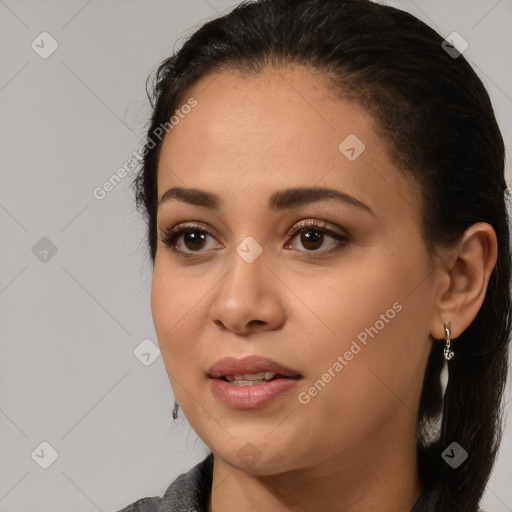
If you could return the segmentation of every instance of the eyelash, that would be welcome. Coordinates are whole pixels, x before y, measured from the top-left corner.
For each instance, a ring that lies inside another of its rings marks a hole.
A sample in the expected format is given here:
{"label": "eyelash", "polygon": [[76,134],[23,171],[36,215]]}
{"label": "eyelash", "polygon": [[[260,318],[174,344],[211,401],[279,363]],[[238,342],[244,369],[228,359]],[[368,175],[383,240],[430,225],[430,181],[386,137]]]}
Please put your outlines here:
{"label": "eyelash", "polygon": [[[305,250],[299,252],[308,253],[315,253],[319,255],[305,257],[316,258],[328,255],[348,244],[350,241],[348,236],[341,234],[326,227],[328,222],[320,223],[314,220],[304,220],[294,225],[286,234],[287,237],[293,237],[307,231],[318,231],[331,237],[337,241],[337,246],[327,250],[316,250],[312,251]],[[186,223],[167,229],[163,229],[160,239],[162,243],[180,257],[187,258],[197,258],[197,255],[207,251],[194,251],[188,252],[180,250],[176,248],[176,239],[185,232],[191,231],[195,231],[212,236],[214,236],[206,230],[200,225],[196,223]]]}

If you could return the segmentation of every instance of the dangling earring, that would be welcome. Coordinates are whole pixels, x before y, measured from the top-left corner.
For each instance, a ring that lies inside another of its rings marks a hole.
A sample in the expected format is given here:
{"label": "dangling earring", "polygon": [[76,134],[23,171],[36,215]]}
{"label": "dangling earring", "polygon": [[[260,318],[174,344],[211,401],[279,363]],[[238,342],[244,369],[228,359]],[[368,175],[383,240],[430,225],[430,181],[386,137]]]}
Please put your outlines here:
{"label": "dangling earring", "polygon": [[450,338],[451,334],[450,323],[446,322],[444,326],[445,332],[445,340],[444,357],[446,361],[451,360],[454,356],[454,352],[450,350],[451,344],[451,340]]}
{"label": "dangling earring", "polygon": [[176,399],[174,401],[174,406],[172,414],[173,421],[174,420],[176,419],[178,415],[179,405]]}

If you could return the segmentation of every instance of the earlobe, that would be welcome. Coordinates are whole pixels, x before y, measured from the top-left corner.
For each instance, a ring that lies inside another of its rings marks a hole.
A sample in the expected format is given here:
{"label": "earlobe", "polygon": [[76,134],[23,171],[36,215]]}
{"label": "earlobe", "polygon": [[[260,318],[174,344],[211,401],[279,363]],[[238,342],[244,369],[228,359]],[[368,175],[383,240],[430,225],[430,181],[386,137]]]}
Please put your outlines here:
{"label": "earlobe", "polygon": [[458,337],[471,323],[478,313],[484,301],[490,276],[496,264],[497,258],[497,240],[495,231],[489,223],[479,222],[469,227],[461,238],[449,263],[443,271],[442,282],[438,288],[435,312],[430,331],[433,337],[441,340],[445,335],[444,325],[450,321],[452,339]]}

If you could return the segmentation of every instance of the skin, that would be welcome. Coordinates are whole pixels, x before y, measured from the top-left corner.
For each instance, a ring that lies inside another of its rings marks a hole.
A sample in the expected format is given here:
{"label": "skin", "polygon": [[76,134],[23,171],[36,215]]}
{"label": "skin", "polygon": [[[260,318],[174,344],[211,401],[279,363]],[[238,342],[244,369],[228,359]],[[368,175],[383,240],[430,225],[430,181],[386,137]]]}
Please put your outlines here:
{"label": "skin", "polygon": [[[496,261],[496,237],[491,225],[480,223],[470,227],[456,247],[429,254],[420,231],[421,196],[416,186],[397,169],[373,119],[356,104],[332,96],[322,76],[302,68],[284,67],[246,76],[227,71],[204,79],[188,92],[199,103],[164,138],[158,172],[158,195],[175,186],[201,189],[217,194],[222,205],[216,211],[174,199],[159,205],[157,220],[158,233],[183,222],[197,222],[208,234],[204,246],[185,245],[183,235],[175,241],[176,247],[196,257],[186,260],[159,240],[154,265],[151,297],[153,318],[166,370],[179,404],[194,430],[214,454],[213,483],[208,512],[253,511],[410,511],[423,489],[416,467],[416,419],[426,364],[433,343],[444,343],[444,322],[450,321],[454,340],[474,319],[484,299],[488,280]],[[251,354],[263,355],[299,371],[304,376],[295,389],[261,408],[238,410],[227,407],[214,397],[206,374],[213,363],[224,356],[240,357]],[[367,204],[373,213],[333,198],[276,212],[267,207],[270,194],[289,187],[330,187],[348,194]],[[403,307],[349,362],[306,405],[298,400],[298,394],[309,389],[348,350],[361,332],[373,325],[395,302]],[[338,242],[327,234],[314,251],[300,233],[287,237],[286,232],[302,219],[313,219],[349,237],[349,242],[321,257]],[[367,147],[355,161],[349,161],[337,147],[350,134],[355,134]],[[249,264],[235,250],[250,235],[264,251]],[[248,451],[255,456],[250,464],[239,455]]]}

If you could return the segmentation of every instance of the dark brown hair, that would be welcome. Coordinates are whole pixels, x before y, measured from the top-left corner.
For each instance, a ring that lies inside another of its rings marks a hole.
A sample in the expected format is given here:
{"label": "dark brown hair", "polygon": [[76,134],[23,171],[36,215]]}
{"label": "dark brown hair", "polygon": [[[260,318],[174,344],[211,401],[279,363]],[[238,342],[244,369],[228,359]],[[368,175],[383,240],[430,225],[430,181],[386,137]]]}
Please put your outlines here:
{"label": "dark brown hair", "polygon": [[[508,371],[507,351],[511,329],[511,300],[510,293],[511,261],[507,207],[507,187],[504,175],[504,145],[489,97],[482,83],[464,57],[453,58],[442,47],[443,38],[425,24],[406,12],[366,0],[258,0],[242,3],[226,15],[206,23],[187,39],[180,50],[165,60],[158,69],[150,96],[153,110],[142,168],[134,182],[137,206],[142,209],[147,221],[150,255],[153,261],[156,253],[157,167],[161,142],[149,144],[159,126],[165,125],[193,85],[209,75],[225,70],[259,72],[273,65],[296,64],[322,72],[341,93],[358,101],[376,120],[398,167],[419,185],[423,196],[422,231],[428,250],[455,244],[467,228],[480,221],[489,223],[497,233],[498,259],[490,278],[484,303],[473,322],[454,342],[456,357],[449,362],[449,380],[443,400],[440,378],[443,362],[442,343],[433,343],[426,371],[419,409],[417,436],[419,472],[427,489],[436,489],[436,511],[476,511],[494,464],[502,433],[502,399]],[[453,470],[440,455],[454,440],[468,452],[470,458]]]}

